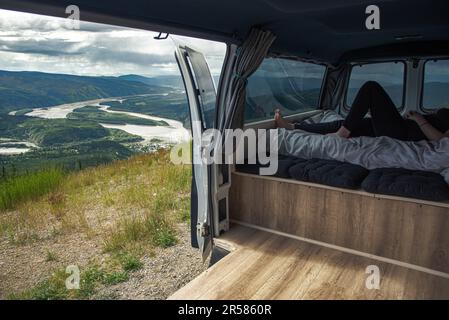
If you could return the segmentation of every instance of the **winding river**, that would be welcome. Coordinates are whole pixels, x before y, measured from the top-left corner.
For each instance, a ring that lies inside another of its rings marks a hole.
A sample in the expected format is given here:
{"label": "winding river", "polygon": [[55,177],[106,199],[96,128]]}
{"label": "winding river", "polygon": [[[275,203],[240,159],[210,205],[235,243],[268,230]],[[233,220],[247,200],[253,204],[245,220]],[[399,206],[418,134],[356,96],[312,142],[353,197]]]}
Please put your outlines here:
{"label": "winding river", "polygon": [[15,155],[25,153],[29,151],[33,148],[38,148],[38,146],[32,143],[25,141],[16,141],[0,140],[0,155]]}
{"label": "winding river", "polygon": [[[102,123],[99,124],[105,128],[118,129],[144,138],[144,143],[148,143],[155,139],[159,140],[165,143],[174,144],[189,140],[190,136],[190,132],[184,128],[182,123],[176,120],[153,116],[134,112],[118,111],[108,110],[111,108],[105,103],[115,101],[122,102],[127,99],[122,98],[109,98],[105,99],[99,99],[84,101],[44,108],[38,108],[34,109],[30,112],[25,114],[26,116],[43,118],[48,119],[64,119],[72,112],[77,109],[87,106],[96,106],[104,112],[122,114],[140,118],[166,122],[169,126],[152,126],[127,124],[121,125]],[[28,142],[8,142],[8,147],[1,148],[2,144],[6,145],[7,141],[0,140],[0,155],[9,155],[25,153],[36,147],[38,147]],[[169,94],[149,94],[152,96],[163,96]],[[15,115],[16,111],[12,111],[9,115]],[[12,144],[23,145],[16,148]]]}
{"label": "winding river", "polygon": [[101,123],[102,127],[108,128],[119,129],[135,135],[141,136],[144,140],[149,141],[153,139],[158,139],[168,143],[178,143],[186,141],[190,138],[190,132],[184,128],[182,123],[175,120],[131,112],[117,111],[109,110],[110,106],[104,105],[100,105],[99,103],[94,106],[98,106],[100,110],[111,113],[122,114],[140,118],[158,121],[164,121],[170,126],[155,126],[133,125],[129,124],[121,125],[114,125]]}

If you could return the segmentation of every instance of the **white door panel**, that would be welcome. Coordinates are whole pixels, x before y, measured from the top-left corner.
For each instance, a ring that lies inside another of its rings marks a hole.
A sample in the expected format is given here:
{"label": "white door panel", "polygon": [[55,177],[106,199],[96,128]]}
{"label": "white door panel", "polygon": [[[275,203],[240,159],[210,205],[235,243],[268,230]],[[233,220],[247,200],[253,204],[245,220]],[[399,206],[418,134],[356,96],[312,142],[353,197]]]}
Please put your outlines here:
{"label": "white door panel", "polygon": [[193,178],[194,182],[192,188],[196,188],[192,192],[192,222],[196,222],[196,240],[204,261],[208,257],[213,247],[212,212],[213,208],[211,196],[211,180],[210,175],[211,167],[203,162],[203,145],[207,143],[207,139],[204,139],[203,134],[206,128],[213,128],[215,121],[215,114],[216,92],[210,72],[204,57],[202,54],[186,46],[178,45],[175,54],[181,73],[183,77],[189,104],[191,120],[193,144],[192,148],[193,166]]}

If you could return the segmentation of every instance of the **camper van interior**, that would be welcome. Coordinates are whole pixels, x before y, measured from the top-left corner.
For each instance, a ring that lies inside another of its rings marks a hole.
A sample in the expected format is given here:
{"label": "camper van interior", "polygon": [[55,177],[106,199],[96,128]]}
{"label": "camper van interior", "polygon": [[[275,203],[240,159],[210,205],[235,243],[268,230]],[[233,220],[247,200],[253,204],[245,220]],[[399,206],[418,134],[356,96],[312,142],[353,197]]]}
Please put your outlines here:
{"label": "camper van interior", "polygon": [[[371,97],[370,113],[359,134],[344,138],[331,133],[340,129],[367,82],[383,89],[399,117],[419,113],[425,121],[442,109],[449,108],[449,3],[444,0],[420,1],[416,0],[338,1],[334,0],[296,1],[285,0],[217,1],[195,0],[133,1],[97,1],[77,0],[82,19],[93,21],[192,36],[227,43],[227,53],[219,83],[214,85],[203,56],[193,48],[180,44],[175,54],[183,77],[191,112],[193,147],[193,169],[191,219],[192,243],[206,259],[211,253],[215,262],[205,272],[173,295],[171,299],[449,299],[449,144],[447,111],[437,123],[427,120],[440,134],[437,139],[430,139],[423,130],[423,139],[400,139],[396,136],[380,134],[373,120],[376,97]],[[227,129],[277,129],[279,146],[278,169],[274,175],[259,175],[263,163],[227,164],[205,164],[201,161],[203,132],[213,128],[223,132]],[[64,16],[69,1],[1,1],[2,8],[59,16]],[[374,3],[379,10],[379,28],[368,29],[366,21],[373,12],[365,10]],[[397,128],[393,117],[383,117],[381,125]],[[420,129],[424,124],[408,119]],[[277,108],[282,120],[275,121]]]}

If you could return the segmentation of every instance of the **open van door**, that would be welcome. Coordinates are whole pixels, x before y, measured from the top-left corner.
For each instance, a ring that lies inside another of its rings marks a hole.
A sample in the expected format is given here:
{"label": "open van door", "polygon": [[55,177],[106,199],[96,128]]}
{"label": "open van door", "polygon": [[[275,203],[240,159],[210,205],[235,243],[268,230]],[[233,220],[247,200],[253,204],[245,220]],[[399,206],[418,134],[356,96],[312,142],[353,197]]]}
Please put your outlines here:
{"label": "open van door", "polygon": [[213,248],[213,200],[211,189],[211,165],[203,164],[202,158],[204,141],[208,138],[203,136],[204,130],[215,128],[216,110],[216,89],[208,66],[203,54],[185,45],[177,45],[175,56],[183,78],[189,104],[193,142],[192,148],[193,172],[191,199],[191,224],[192,246],[199,248],[203,258],[203,261],[207,259]]}

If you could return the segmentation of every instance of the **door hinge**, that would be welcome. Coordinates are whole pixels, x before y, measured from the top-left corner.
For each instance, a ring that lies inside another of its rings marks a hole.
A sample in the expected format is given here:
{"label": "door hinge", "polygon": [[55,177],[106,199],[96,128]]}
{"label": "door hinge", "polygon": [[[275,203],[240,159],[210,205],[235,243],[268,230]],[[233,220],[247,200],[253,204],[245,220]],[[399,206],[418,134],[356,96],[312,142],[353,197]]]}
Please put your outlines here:
{"label": "door hinge", "polygon": [[204,223],[198,223],[197,226],[197,230],[200,236],[202,237],[206,237],[210,235],[209,226],[208,224]]}

